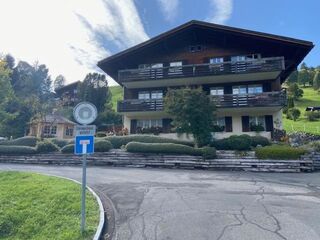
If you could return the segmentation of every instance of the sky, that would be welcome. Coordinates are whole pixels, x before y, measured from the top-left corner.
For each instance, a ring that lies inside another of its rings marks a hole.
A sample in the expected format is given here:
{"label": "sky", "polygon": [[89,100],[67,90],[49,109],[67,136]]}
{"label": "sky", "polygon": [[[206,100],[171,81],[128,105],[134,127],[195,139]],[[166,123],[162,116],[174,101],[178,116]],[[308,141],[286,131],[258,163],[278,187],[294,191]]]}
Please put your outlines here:
{"label": "sky", "polygon": [[[96,65],[98,61],[109,56],[173,28],[193,19],[281,35],[312,41],[316,46],[304,60],[310,66],[320,66],[320,47],[319,14],[320,0],[172,0],[0,0],[0,54],[12,54],[17,60],[25,60],[32,64],[37,61],[42,64],[46,64],[53,79],[60,74],[64,75],[69,83],[83,79],[88,72],[101,71]],[[112,79],[108,77],[110,86],[116,84]]]}

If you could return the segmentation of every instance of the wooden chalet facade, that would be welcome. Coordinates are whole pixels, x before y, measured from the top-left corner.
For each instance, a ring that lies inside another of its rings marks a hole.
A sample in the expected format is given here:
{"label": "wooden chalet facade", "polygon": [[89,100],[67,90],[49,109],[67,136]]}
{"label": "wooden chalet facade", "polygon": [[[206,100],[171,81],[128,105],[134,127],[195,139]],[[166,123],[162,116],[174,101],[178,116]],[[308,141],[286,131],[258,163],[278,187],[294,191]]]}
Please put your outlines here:
{"label": "wooden chalet facade", "polygon": [[217,138],[226,137],[233,134],[256,134],[256,126],[260,126],[260,135],[270,137],[274,128],[282,129],[282,109],[286,104],[286,94],[281,85],[290,74],[300,63],[313,47],[313,43],[307,41],[269,34],[197,21],[191,21],[126,50],[100,61],[97,65],[123,87],[124,93],[124,99],[118,102],[118,110],[124,117],[124,126],[133,134],[147,128],[160,128],[162,133],[171,133],[171,117],[164,112],[163,99],[168,88],[176,88],[188,86],[201,86],[217,105],[217,120],[216,124],[220,130],[215,134]]}

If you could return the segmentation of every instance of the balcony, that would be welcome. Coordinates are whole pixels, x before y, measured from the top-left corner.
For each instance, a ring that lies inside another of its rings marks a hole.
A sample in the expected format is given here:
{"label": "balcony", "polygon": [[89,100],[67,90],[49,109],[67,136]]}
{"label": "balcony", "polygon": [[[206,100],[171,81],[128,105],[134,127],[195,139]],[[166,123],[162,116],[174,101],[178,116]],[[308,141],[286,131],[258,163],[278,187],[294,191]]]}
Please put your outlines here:
{"label": "balcony", "polygon": [[[266,92],[258,94],[227,94],[219,96],[211,96],[213,102],[215,101],[217,108],[227,108],[250,107],[282,107],[286,105],[286,99],[287,99],[285,91],[279,91],[275,92]],[[145,100],[133,99],[126,99],[128,100],[118,101],[118,112],[143,112],[162,111],[164,110],[163,99],[149,99]]]}
{"label": "balcony", "polygon": [[[166,83],[166,86],[183,85],[188,84],[188,82],[181,83],[181,79],[195,79],[196,78],[205,81],[197,81],[197,84],[201,84],[208,83],[208,79],[213,80],[215,76],[219,82],[219,76],[222,81],[226,80],[221,76],[232,75],[244,75],[244,80],[250,80],[250,74],[255,80],[259,80],[259,77],[263,79],[269,79],[276,78],[284,68],[284,57],[274,57],[272,58],[263,58],[254,60],[250,60],[234,62],[228,62],[213,64],[205,63],[207,64],[200,64],[186,65],[175,67],[148,68],[140,69],[134,69],[120,70],[118,73],[118,80],[128,87],[140,87],[147,83],[151,86],[159,86],[160,81]],[[172,81],[172,79],[180,79],[176,81]],[[265,75],[267,73],[275,73],[273,74]],[[138,84],[139,82],[144,84]]]}

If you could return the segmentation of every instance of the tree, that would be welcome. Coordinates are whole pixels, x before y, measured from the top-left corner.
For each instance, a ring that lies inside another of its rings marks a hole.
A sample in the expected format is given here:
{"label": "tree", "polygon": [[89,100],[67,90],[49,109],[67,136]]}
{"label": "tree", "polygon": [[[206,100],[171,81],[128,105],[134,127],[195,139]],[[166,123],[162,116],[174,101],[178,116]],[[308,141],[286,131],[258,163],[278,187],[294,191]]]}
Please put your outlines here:
{"label": "tree", "polygon": [[54,90],[58,89],[62,87],[66,84],[66,78],[62,75],[58,75],[55,79],[53,84],[54,86]]}
{"label": "tree", "polygon": [[8,107],[10,103],[14,98],[14,93],[12,88],[10,79],[11,71],[8,67],[7,63],[4,59],[0,59],[0,100],[1,98],[0,105],[0,135],[5,135],[5,131],[7,127],[6,122],[14,119],[16,115],[14,112],[12,113],[8,111]]}
{"label": "tree", "polygon": [[210,97],[206,95],[204,91],[200,88],[195,89],[187,88],[180,89],[170,89],[167,93],[164,101],[165,111],[173,117],[172,125],[174,126],[177,133],[181,133],[192,134],[196,142],[197,146],[203,146],[208,144],[211,140],[211,133],[214,127],[213,123],[215,116],[215,104],[211,101]]}
{"label": "tree", "polygon": [[298,76],[298,80],[299,84],[301,84],[305,87],[306,84],[309,83],[310,83],[310,79],[311,77],[309,71],[310,70],[302,69],[303,70],[299,71]]}
{"label": "tree", "polygon": [[289,119],[291,119],[295,121],[300,117],[301,113],[299,109],[295,108],[290,108],[289,110],[288,108],[287,117]]}
{"label": "tree", "polygon": [[85,78],[84,81],[79,84],[78,95],[79,100],[82,101],[88,101],[92,103],[97,107],[98,113],[102,112],[104,111],[106,102],[111,103],[111,94],[108,87],[108,83],[106,79],[105,75],[100,74],[96,73],[88,73]]}
{"label": "tree", "polygon": [[297,83],[298,83],[298,71],[296,70],[294,71],[290,74],[290,75],[287,80],[288,84]]}
{"label": "tree", "polygon": [[5,62],[7,63],[7,67],[11,70],[13,70],[13,69],[15,65],[15,60],[13,56],[9,54],[8,53],[5,57]]}
{"label": "tree", "polygon": [[290,84],[288,90],[288,96],[294,98],[292,99],[297,100],[302,97],[303,97],[303,90],[299,88],[298,84],[296,83],[292,84]]}
{"label": "tree", "polygon": [[314,76],[313,81],[313,87],[315,90],[319,90],[320,88],[320,70],[317,70]]}

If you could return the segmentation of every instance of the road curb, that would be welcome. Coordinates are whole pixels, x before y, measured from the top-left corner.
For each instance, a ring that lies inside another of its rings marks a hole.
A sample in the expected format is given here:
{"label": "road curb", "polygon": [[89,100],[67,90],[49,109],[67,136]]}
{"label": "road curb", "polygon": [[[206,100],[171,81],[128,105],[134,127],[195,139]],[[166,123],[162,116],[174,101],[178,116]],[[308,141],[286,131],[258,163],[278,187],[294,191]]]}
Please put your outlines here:
{"label": "road curb", "polygon": [[[87,185],[86,187],[93,195],[96,199],[98,203],[99,207],[100,216],[99,217],[99,223],[95,234],[93,238],[93,240],[99,240],[101,237],[103,229],[105,222],[105,217],[104,213],[105,211],[101,200],[94,190]],[[72,181],[80,185],[82,184],[78,181],[77,180],[66,177],[56,175],[52,174],[48,174],[35,172],[35,173],[43,175],[51,176]]]}

